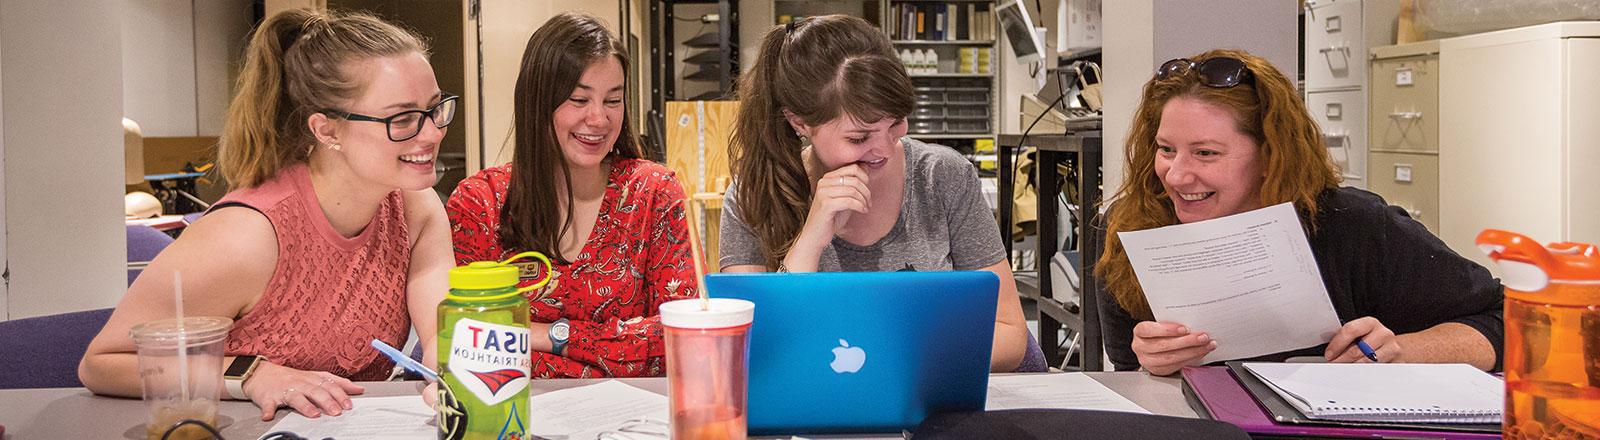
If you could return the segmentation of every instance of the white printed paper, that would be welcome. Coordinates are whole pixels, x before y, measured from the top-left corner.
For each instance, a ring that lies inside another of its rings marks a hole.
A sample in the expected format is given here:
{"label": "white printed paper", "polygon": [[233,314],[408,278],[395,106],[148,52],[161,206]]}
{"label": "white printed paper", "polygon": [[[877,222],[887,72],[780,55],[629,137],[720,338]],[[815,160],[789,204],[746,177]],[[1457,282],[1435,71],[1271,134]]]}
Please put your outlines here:
{"label": "white printed paper", "polygon": [[986,410],[1023,409],[1077,409],[1115,411],[1148,414],[1151,413],[1083,373],[1066,373],[1062,374],[1035,374],[1000,376],[992,376],[989,380]]}
{"label": "white printed paper", "polygon": [[342,440],[404,440],[408,439],[431,440],[438,438],[437,427],[432,423],[436,411],[427,406],[419,394],[387,397],[352,397],[352,409],[345,411],[339,416],[323,415],[313,420],[292,412],[273,426],[269,432],[287,431],[303,437],[316,439],[331,438]]}
{"label": "white printed paper", "polygon": [[1193,332],[1204,332],[1217,342],[1217,349],[1203,358],[1202,363],[1247,358],[1325,344],[1340,327],[1296,211],[1289,202],[1209,221],[1118,233],[1156,320],[1183,324]]}
{"label": "white printed paper", "polygon": [[531,398],[530,433],[540,437],[576,439],[594,439],[602,432],[615,430],[631,421],[648,420],[652,422],[647,429],[664,431],[668,421],[668,397],[613,380],[599,383],[543,393]]}

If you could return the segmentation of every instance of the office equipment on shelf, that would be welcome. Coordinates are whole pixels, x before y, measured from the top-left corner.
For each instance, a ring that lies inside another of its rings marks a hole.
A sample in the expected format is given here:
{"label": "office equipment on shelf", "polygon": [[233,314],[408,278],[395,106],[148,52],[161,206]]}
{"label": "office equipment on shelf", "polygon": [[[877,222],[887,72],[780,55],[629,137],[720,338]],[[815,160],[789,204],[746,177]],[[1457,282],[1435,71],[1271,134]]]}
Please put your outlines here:
{"label": "office equipment on shelf", "polygon": [[1500,439],[1499,424],[1477,425],[1408,424],[1324,421],[1305,418],[1247,372],[1240,372],[1225,366],[1197,367],[1185,367],[1181,372],[1183,394],[1189,406],[1202,417],[1225,422],[1235,425],[1254,435],[1265,436],[1336,438],[1449,438],[1473,440]]}
{"label": "office equipment on shelf", "polygon": [[1338,363],[1294,363],[1244,362],[1239,364],[1302,414],[1312,419],[1349,421],[1413,423],[1458,423],[1499,424],[1504,403],[1504,381],[1466,364]]}
{"label": "office equipment on shelf", "polygon": [[[648,92],[652,110],[658,112],[665,108],[667,101],[730,99],[741,70],[739,52],[739,0],[657,0],[648,2],[648,21],[649,47],[641,50],[644,65],[662,66],[658,74],[652,76],[650,83],[639,88]],[[692,18],[678,17],[679,13]]]}
{"label": "office equipment on shelf", "polygon": [[[1074,158],[1077,197],[1068,204],[1093,208],[1080,210],[1080,221],[1076,223],[1078,237],[1088,237],[1097,232],[1092,226],[1098,223],[1101,194],[1102,135],[1098,130],[1074,133],[1034,134],[1027,136],[1025,147],[1023,136],[1015,134],[998,135],[999,200],[1012,200],[1015,188],[1016,171],[1013,167],[1016,152],[1026,147],[1037,148],[1037,206],[1044,207],[1052,206],[1062,189],[1058,180],[1057,165]],[[1078,365],[1085,371],[1100,371],[1103,367],[1103,351],[1099,320],[1098,297],[1100,293],[1097,277],[1081,266],[1077,270],[1081,285],[1081,311],[1070,310],[1064,304],[1065,298],[1056,298],[1051,276],[1040,276],[1038,302],[1039,342],[1048,361],[1054,364],[1067,362],[1058,345],[1058,330],[1067,322],[1081,321],[1082,360]],[[1057,253],[1056,233],[1058,214],[1057,209],[1038,209],[1036,255],[1048,256]],[[1012,249],[1014,233],[1011,226],[1014,203],[1001,203],[999,216],[1002,239],[1009,255]],[[1076,240],[1083,261],[1097,261],[1101,254],[1099,240]]]}
{"label": "office equipment on shelf", "polygon": [[757,313],[751,328],[749,371],[749,429],[751,433],[814,433],[895,432],[918,425],[930,413],[984,410],[999,279],[988,271],[944,271],[940,272],[833,272],[809,273],[713,274],[706,276],[706,288],[717,297],[754,301]]}
{"label": "office equipment on shelf", "polygon": [[205,172],[180,172],[173,173],[146,175],[145,179],[151,186],[156,197],[163,203],[163,213],[174,214],[184,214],[203,211],[209,209],[210,205],[199,199],[196,195],[196,180],[206,176]]}
{"label": "office equipment on shelf", "polygon": [[1018,63],[1023,64],[1035,63],[1042,59],[1045,46],[1039,34],[1035,29],[1035,22],[1031,17],[1025,2],[1012,0],[1002,4],[996,7],[996,16],[1006,39],[1013,51]]}

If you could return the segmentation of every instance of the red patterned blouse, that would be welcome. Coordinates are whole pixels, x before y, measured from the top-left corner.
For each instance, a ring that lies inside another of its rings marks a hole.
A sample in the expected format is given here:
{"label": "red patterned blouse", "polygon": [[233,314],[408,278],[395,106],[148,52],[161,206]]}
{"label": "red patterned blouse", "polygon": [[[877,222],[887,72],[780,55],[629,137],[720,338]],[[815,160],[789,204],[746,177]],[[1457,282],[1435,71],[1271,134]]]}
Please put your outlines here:
{"label": "red patterned blouse", "polygon": [[[671,171],[656,163],[635,159],[618,159],[613,163],[595,226],[579,254],[569,264],[556,266],[554,278],[545,286],[529,293],[532,320],[548,324],[564,317],[570,321],[570,337],[563,356],[535,351],[531,375],[536,378],[661,376],[665,374],[663,332],[658,316],[660,304],[671,300],[695,297],[698,293],[685,218],[684,193]],[[511,172],[509,165],[485,169],[460,183],[446,204],[457,263],[506,259],[524,249],[502,249],[498,235],[500,215],[508,189]]]}

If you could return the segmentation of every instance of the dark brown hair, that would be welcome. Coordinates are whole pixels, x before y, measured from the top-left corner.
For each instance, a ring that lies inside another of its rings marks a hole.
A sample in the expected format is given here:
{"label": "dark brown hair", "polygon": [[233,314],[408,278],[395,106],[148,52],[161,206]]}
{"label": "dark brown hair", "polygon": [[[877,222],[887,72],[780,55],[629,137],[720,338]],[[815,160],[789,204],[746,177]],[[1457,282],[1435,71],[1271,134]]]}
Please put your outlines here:
{"label": "dark brown hair", "polygon": [[[1174,98],[1194,99],[1227,109],[1235,119],[1236,130],[1256,142],[1264,180],[1259,192],[1262,207],[1292,201],[1304,218],[1313,219],[1317,208],[1316,198],[1322,192],[1340,184],[1340,174],[1329,158],[1320,129],[1308,113],[1293,83],[1264,59],[1240,50],[1212,50],[1190,59],[1196,62],[1219,57],[1229,57],[1243,61],[1255,80],[1226,88],[1204,86],[1196,74],[1191,73],[1151,79],[1146,84],[1126,142],[1126,178],[1107,215],[1106,246],[1095,268],[1107,290],[1135,318],[1154,319],[1117,233],[1172,225],[1178,222],[1172,203],[1154,170],[1156,147],[1155,139],[1165,105]],[[1308,221],[1308,231],[1316,226]]]}
{"label": "dark brown hair", "polygon": [[255,29],[246,50],[244,66],[236,82],[237,93],[232,99],[219,145],[219,169],[231,188],[253,187],[271,178],[281,168],[307,160],[310,146],[316,142],[306,122],[318,109],[339,107],[362,93],[366,79],[352,76],[356,72],[347,68],[352,62],[415,52],[427,55],[427,47],[421,39],[409,31],[369,15],[354,13],[320,12],[309,9],[292,9],[273,15]]}
{"label": "dark brown hair", "polygon": [[[526,46],[514,92],[514,153],[511,176],[504,206],[501,210],[499,236],[502,249],[541,251],[561,264],[570,263],[560,252],[559,236],[573,225],[572,209],[557,209],[572,206],[573,200],[571,190],[558,192],[558,188],[571,188],[571,171],[563,156],[554,128],[554,112],[571,96],[586,69],[593,63],[608,56],[616,58],[626,72],[628,63],[622,43],[595,17],[584,13],[566,12],[551,18],[531,36]],[[624,118],[619,136],[608,157],[640,158],[638,141],[629,122]]]}
{"label": "dark brown hair", "polygon": [[915,107],[911,81],[886,35],[880,29],[859,18],[841,15],[811,17],[771,28],[764,37],[754,67],[741,78],[737,93],[741,106],[730,144],[730,158],[734,168],[738,215],[748,223],[760,243],[768,268],[775,268],[793,244],[808,211],[811,197],[811,183],[802,163],[802,143],[782,112],[787,110],[809,125],[821,125],[843,115],[868,124],[886,118],[905,118]]}

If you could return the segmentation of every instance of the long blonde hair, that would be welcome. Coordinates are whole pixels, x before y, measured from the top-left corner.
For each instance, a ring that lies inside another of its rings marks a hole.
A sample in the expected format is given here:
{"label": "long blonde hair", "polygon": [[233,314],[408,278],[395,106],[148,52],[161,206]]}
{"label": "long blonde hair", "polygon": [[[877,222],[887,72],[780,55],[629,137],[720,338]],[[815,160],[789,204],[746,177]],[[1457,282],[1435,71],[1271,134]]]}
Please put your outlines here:
{"label": "long blonde hair", "polygon": [[1095,267],[1107,290],[1123,308],[1136,318],[1153,319],[1150,309],[1117,233],[1172,225],[1178,222],[1173,205],[1154,170],[1156,151],[1155,137],[1166,102],[1179,97],[1194,99],[1227,109],[1236,120],[1236,129],[1256,142],[1264,176],[1259,196],[1262,207],[1291,201],[1306,220],[1306,229],[1313,230],[1318,195],[1325,190],[1339,186],[1340,174],[1329,158],[1320,129],[1309,115],[1292,82],[1264,59],[1239,50],[1212,50],[1190,59],[1197,62],[1219,57],[1230,57],[1242,61],[1254,77],[1253,84],[1248,81],[1232,87],[1216,88],[1202,84],[1196,74],[1190,73],[1152,79],[1144,86],[1141,103],[1134,117],[1125,147],[1127,162],[1124,182],[1108,212],[1104,251]]}
{"label": "long blonde hair", "polygon": [[365,85],[364,78],[354,77],[348,66],[353,61],[413,53],[427,54],[427,46],[413,33],[369,15],[333,12],[325,13],[307,9],[293,9],[278,13],[264,21],[256,28],[246,49],[244,66],[236,82],[237,93],[231,102],[219,144],[218,162],[220,171],[232,189],[253,187],[271,178],[279,169],[307,160],[315,140],[307,124],[308,117],[322,109],[337,107],[359,95]]}
{"label": "long blonde hair", "polygon": [[775,268],[793,244],[809,210],[812,189],[801,158],[802,143],[782,112],[787,110],[809,125],[822,125],[843,115],[868,124],[886,118],[905,118],[915,106],[911,81],[886,35],[881,30],[862,19],[843,15],[828,15],[802,19],[770,29],[762,40],[759,55],[752,69],[741,77],[737,92],[741,105],[731,140],[730,157],[736,180],[737,214],[748,222],[762,249],[767,268]]}

